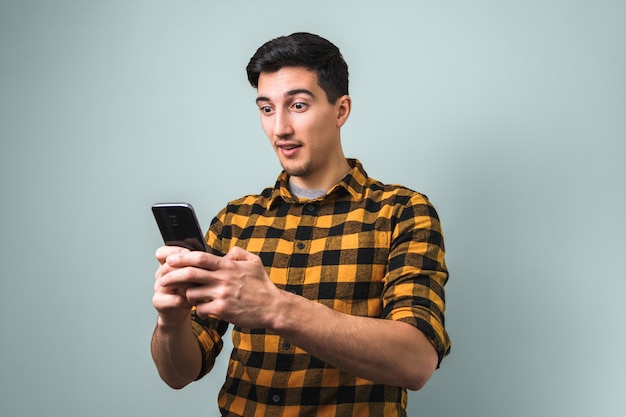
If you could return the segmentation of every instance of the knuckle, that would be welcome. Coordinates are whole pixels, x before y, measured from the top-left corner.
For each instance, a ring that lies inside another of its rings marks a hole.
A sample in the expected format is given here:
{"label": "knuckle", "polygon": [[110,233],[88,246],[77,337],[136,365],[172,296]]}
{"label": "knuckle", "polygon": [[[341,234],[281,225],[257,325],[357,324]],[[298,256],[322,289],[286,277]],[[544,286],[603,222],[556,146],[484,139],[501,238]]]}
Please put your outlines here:
{"label": "knuckle", "polygon": [[198,276],[198,269],[194,267],[186,267],[181,269],[177,272],[179,273],[181,278],[185,281],[193,281],[197,280]]}
{"label": "knuckle", "polygon": [[191,287],[185,290],[185,297],[190,304],[195,305],[199,304],[202,299],[201,295],[198,292],[195,288]]}
{"label": "knuckle", "polygon": [[155,280],[159,280],[161,277],[165,275],[164,266],[165,265],[162,265],[158,267],[155,273]]}
{"label": "knuckle", "polygon": [[219,317],[225,317],[227,316],[226,311],[225,305],[227,305],[220,299],[216,299],[211,302],[211,314],[215,315]]}

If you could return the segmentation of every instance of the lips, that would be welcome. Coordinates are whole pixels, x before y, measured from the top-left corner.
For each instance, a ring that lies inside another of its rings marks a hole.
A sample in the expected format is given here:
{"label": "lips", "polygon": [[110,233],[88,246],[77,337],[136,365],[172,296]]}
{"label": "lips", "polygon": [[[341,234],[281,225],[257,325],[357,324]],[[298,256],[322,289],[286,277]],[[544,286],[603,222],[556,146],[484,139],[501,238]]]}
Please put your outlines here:
{"label": "lips", "polygon": [[291,157],[295,155],[302,146],[302,145],[295,143],[290,143],[277,143],[276,146],[280,153],[285,156],[287,157]]}

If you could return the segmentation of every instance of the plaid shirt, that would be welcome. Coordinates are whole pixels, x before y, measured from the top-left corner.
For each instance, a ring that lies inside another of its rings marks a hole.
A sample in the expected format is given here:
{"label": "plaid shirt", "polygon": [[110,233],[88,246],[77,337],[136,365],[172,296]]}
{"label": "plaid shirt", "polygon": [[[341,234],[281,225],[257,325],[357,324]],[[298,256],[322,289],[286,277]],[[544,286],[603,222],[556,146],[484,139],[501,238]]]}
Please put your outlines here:
{"label": "plaid shirt", "polygon": [[[445,266],[443,237],[437,214],[425,196],[398,185],[385,185],[368,177],[358,160],[348,160],[352,167],[351,172],[325,195],[315,200],[303,200],[293,197],[287,186],[287,176],[283,171],[274,186],[266,189],[259,195],[246,196],[231,203],[216,216],[207,234],[207,242],[213,253],[223,256],[232,246],[239,246],[260,256],[270,278],[277,287],[297,294],[346,314],[406,322],[420,329],[434,345],[441,361],[449,352],[450,342],[444,327],[444,287],[448,274]],[[233,331],[233,346],[226,381],[219,395],[219,406],[224,416],[406,416],[407,394],[405,389],[380,384],[352,376],[324,363],[278,335],[264,329],[247,329],[235,327]],[[204,355],[201,377],[210,370],[222,345],[221,338],[228,325],[216,319],[201,320],[194,315],[192,323]]]}

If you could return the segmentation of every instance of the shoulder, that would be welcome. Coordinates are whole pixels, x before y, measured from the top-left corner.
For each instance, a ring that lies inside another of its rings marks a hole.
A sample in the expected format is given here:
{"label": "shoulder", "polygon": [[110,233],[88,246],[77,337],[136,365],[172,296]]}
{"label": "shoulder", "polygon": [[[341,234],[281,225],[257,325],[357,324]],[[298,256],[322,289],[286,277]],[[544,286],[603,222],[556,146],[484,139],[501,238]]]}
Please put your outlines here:
{"label": "shoulder", "polygon": [[388,218],[392,225],[402,224],[406,222],[411,223],[418,223],[424,225],[429,224],[430,225],[439,225],[439,216],[435,208],[426,195],[400,184],[387,184],[377,180],[369,178],[365,192],[366,206],[373,210],[378,211],[379,216]]}
{"label": "shoulder", "polygon": [[218,217],[230,214],[249,215],[261,210],[265,210],[271,202],[274,194],[274,187],[267,187],[258,194],[249,194],[230,201],[227,204],[219,213]]}
{"label": "shoulder", "polygon": [[368,178],[365,194],[365,198],[372,199],[389,203],[404,205],[425,204],[429,205],[430,203],[428,197],[424,194],[400,184],[387,184],[372,178]]}

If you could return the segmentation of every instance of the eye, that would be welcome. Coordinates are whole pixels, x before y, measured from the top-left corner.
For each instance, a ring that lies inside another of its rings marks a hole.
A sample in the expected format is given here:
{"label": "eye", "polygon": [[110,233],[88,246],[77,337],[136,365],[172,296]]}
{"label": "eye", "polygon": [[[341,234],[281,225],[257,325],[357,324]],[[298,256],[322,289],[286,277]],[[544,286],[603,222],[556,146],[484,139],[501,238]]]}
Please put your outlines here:
{"label": "eye", "polygon": [[258,109],[260,109],[261,113],[266,114],[271,114],[273,110],[272,107],[268,106],[262,106]]}
{"label": "eye", "polygon": [[299,102],[295,102],[292,106],[292,108],[298,111],[300,111],[305,110],[307,106],[305,103]]}

